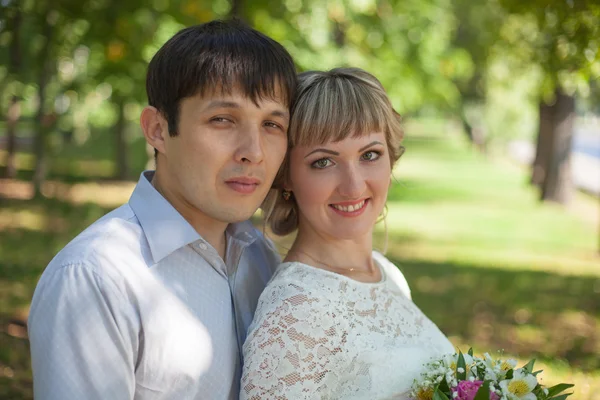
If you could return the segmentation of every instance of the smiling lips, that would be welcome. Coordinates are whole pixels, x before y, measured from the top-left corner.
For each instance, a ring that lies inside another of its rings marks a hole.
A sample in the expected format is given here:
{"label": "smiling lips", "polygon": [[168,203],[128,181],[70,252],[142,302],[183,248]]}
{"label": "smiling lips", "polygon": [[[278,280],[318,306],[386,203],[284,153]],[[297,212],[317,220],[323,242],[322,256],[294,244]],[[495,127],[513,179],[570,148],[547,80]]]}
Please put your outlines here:
{"label": "smiling lips", "polygon": [[346,202],[342,203],[330,204],[330,206],[334,211],[340,215],[347,217],[354,217],[362,214],[366,208],[365,206],[369,203],[369,199],[363,199],[363,200],[352,202]]}
{"label": "smiling lips", "polygon": [[245,177],[238,177],[227,180],[225,184],[235,191],[241,194],[252,194],[256,189],[261,181],[255,178]]}

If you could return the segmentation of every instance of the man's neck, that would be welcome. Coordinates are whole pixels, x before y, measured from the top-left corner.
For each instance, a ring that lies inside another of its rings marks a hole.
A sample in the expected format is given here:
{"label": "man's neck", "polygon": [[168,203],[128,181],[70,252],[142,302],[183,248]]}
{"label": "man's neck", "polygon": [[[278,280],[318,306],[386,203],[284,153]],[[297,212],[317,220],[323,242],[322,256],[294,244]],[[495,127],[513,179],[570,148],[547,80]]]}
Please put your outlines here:
{"label": "man's neck", "polygon": [[198,233],[201,237],[214,247],[223,260],[225,260],[226,246],[226,237],[225,233],[228,223],[215,220],[209,217],[196,208],[176,192],[170,189],[168,185],[164,185],[161,181],[161,176],[156,171],[151,183],[158,192],[169,202]]}

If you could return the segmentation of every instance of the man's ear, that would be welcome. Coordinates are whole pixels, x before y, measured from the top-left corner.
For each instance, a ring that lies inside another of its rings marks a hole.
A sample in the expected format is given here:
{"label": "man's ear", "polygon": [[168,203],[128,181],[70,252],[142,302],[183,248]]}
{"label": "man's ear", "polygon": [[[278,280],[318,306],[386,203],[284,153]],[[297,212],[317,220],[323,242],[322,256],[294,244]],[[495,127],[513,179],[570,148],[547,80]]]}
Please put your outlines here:
{"label": "man's ear", "polygon": [[143,110],[140,117],[140,124],[146,140],[148,143],[160,153],[164,154],[166,150],[165,147],[165,139],[169,136],[168,127],[168,123],[161,113],[154,107],[150,106],[146,106]]}

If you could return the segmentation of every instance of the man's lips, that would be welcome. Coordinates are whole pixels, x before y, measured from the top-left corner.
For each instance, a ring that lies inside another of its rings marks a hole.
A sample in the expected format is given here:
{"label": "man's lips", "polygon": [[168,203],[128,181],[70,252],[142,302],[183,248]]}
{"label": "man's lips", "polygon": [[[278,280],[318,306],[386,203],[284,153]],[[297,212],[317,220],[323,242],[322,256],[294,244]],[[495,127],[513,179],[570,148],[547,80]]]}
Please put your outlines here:
{"label": "man's lips", "polygon": [[249,194],[253,193],[261,182],[259,179],[248,177],[235,177],[237,178],[232,178],[225,181],[226,185],[235,191],[242,194]]}

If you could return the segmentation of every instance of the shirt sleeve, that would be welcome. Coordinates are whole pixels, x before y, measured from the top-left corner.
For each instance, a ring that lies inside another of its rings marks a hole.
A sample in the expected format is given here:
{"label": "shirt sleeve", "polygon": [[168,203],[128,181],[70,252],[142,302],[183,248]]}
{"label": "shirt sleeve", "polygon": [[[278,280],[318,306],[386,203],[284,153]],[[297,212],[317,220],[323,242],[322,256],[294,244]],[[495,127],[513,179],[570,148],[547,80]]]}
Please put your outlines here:
{"label": "shirt sleeve", "polygon": [[347,334],[346,324],[339,312],[333,308],[331,303],[322,296],[315,296],[300,284],[293,282],[281,282],[268,285],[261,297],[246,341],[243,347],[244,363],[240,394],[240,399],[264,399],[268,398],[289,399],[309,399],[320,398],[336,391],[336,387],[340,380],[334,375],[343,369],[338,356],[342,352]]}
{"label": "shirt sleeve", "polygon": [[28,325],[34,383],[34,397],[38,400],[105,399],[118,400],[133,399],[135,390],[135,361],[137,357],[138,338],[135,315],[131,306],[113,282],[96,274],[92,269],[84,265],[67,265],[42,276],[33,298]]}

